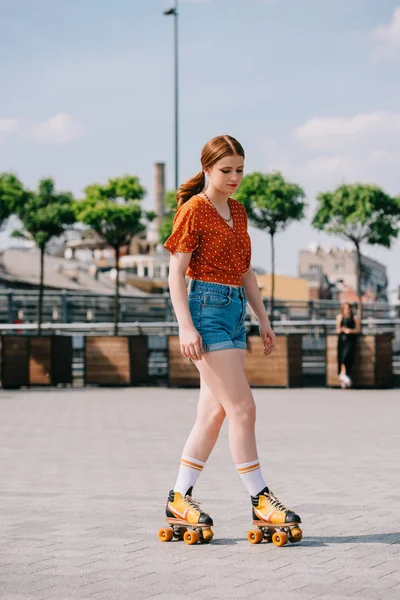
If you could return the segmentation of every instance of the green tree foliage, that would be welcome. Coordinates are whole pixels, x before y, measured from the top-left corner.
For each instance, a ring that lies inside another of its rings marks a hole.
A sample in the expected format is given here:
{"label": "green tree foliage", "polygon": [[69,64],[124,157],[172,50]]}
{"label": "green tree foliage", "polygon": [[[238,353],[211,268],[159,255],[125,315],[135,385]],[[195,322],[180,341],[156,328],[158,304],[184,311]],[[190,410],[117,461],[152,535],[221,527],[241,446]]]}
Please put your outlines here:
{"label": "green tree foliage", "polygon": [[317,198],[317,209],[312,223],[315,228],[341,237],[354,244],[357,255],[357,293],[359,300],[360,321],[362,318],[361,261],[361,251],[360,247],[362,243],[379,245],[389,248],[398,234],[400,218],[400,198],[391,197],[378,187],[373,185],[365,185],[357,183],[350,185],[340,185],[335,191],[320,193]]}
{"label": "green tree foliage", "polygon": [[24,189],[23,185],[20,181],[14,174],[5,172],[0,174],[0,230],[4,227],[9,217],[13,214],[27,202],[30,196],[28,191]]}
{"label": "green tree foliage", "polygon": [[303,202],[304,192],[298,185],[286,181],[279,172],[264,174],[255,172],[244,177],[240,186],[234,197],[244,205],[250,223],[257,228],[269,233],[271,242],[271,321],[273,321],[274,315],[275,281],[275,235],[285,230],[290,223],[304,218],[305,203]]}
{"label": "green tree foliage", "polygon": [[75,222],[75,217],[72,193],[66,192],[56,192],[53,180],[49,178],[40,180],[37,191],[28,193],[20,193],[16,205],[15,211],[21,222],[21,228],[14,231],[12,236],[31,240],[35,242],[40,251],[40,280],[38,314],[38,333],[41,334],[44,284],[44,257],[47,243],[54,237],[60,236],[69,226]]}
{"label": "green tree foliage", "polygon": [[96,232],[115,252],[116,280],[115,298],[114,325],[115,336],[118,334],[119,310],[119,274],[120,270],[119,263],[121,247],[129,245],[132,237],[146,230],[145,221],[152,221],[155,217],[154,212],[147,212],[142,209],[140,202],[145,194],[145,190],[141,185],[138,178],[133,175],[110,179],[105,185],[95,184],[86,187],[85,191],[86,197],[76,203],[76,215],[78,220]]}
{"label": "green tree foliage", "polygon": [[176,212],[174,209],[177,207],[176,191],[170,191],[166,193],[164,201],[165,211],[164,217],[160,223],[159,232],[160,241],[163,245],[168,238],[169,238],[172,233],[173,226],[173,222]]}

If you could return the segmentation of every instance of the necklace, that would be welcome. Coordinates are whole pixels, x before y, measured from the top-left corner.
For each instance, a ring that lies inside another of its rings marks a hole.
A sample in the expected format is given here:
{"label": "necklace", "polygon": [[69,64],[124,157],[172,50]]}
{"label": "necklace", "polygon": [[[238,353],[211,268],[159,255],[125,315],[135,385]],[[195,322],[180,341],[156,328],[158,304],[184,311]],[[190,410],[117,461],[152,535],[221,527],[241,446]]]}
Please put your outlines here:
{"label": "necklace", "polygon": [[232,220],[232,214],[231,209],[229,203],[228,204],[230,215],[228,219],[225,218],[217,209],[215,205],[208,196],[204,190],[202,193],[209,202],[215,209],[224,221],[228,223]]}

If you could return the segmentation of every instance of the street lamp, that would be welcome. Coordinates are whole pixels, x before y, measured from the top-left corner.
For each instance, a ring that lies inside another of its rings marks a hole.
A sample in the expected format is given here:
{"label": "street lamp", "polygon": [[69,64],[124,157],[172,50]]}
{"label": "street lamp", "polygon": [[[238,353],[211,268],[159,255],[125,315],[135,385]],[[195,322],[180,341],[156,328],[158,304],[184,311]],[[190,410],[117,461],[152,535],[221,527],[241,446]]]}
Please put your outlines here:
{"label": "street lamp", "polygon": [[175,189],[178,189],[179,185],[179,123],[178,119],[179,109],[178,82],[178,0],[175,0],[175,6],[163,12],[167,16],[173,15],[174,19],[174,77],[175,81],[174,86],[174,97],[175,101],[174,113],[175,145]]}

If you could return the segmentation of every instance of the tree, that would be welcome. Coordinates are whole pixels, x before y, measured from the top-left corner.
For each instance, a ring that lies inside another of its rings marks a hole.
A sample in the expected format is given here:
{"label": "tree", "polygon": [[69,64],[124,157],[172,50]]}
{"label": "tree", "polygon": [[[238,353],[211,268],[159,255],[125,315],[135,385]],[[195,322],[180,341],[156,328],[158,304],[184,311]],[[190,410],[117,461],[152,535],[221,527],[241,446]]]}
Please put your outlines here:
{"label": "tree", "polygon": [[398,236],[400,215],[400,199],[388,195],[377,186],[356,183],[351,185],[340,185],[335,191],[320,193],[317,197],[317,210],[312,222],[315,228],[351,241],[355,245],[357,260],[357,293],[359,301],[359,311],[360,323],[362,319],[361,261],[361,251],[360,247],[362,243],[380,245],[390,249],[392,241]]}
{"label": "tree", "polygon": [[163,244],[169,238],[172,233],[173,225],[173,221],[176,213],[173,209],[177,207],[176,191],[170,191],[166,193],[164,201],[165,213],[163,218],[160,224],[159,231],[160,242]]}
{"label": "tree", "polygon": [[44,257],[47,243],[55,236],[60,236],[75,220],[73,197],[69,192],[56,193],[53,179],[41,179],[37,191],[25,194],[24,202],[17,201],[16,213],[21,221],[22,227],[13,232],[14,237],[33,240],[36,244],[40,251],[40,275],[38,317],[38,335],[42,334],[41,329],[43,309],[44,277]]}
{"label": "tree", "polygon": [[275,284],[275,235],[285,230],[290,223],[304,218],[305,203],[303,202],[304,192],[298,185],[287,182],[279,172],[264,174],[257,172],[244,176],[238,192],[233,196],[245,206],[250,224],[270,234],[271,244],[271,322],[273,322],[274,314]]}
{"label": "tree", "polygon": [[85,188],[86,197],[76,203],[76,215],[78,220],[84,223],[97,233],[115,252],[116,280],[114,310],[114,334],[118,335],[119,309],[119,281],[120,270],[119,263],[121,247],[129,245],[132,237],[146,230],[143,220],[152,221],[155,217],[155,213],[143,211],[139,201],[145,196],[145,190],[141,185],[138,178],[134,176],[126,176],[110,179],[106,185],[93,184]]}
{"label": "tree", "polygon": [[0,174],[0,230],[4,227],[9,217],[16,212],[17,209],[23,206],[29,197],[29,192],[24,189],[23,185],[20,181],[14,174],[5,172]]}

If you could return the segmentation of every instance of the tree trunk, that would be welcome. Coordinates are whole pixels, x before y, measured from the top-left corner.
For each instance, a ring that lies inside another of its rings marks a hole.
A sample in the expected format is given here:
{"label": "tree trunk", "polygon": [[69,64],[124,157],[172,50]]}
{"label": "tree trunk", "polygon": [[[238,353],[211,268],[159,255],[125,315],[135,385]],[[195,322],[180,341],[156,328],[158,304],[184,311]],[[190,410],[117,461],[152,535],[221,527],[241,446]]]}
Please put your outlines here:
{"label": "tree trunk", "polygon": [[119,277],[120,273],[119,268],[119,262],[120,248],[118,245],[115,249],[116,274],[115,302],[114,305],[114,335],[117,336],[118,334],[119,312]]}
{"label": "tree trunk", "polygon": [[38,315],[37,319],[38,321],[38,327],[37,334],[41,336],[41,327],[43,316],[43,306],[44,284],[44,261],[45,247],[40,247],[40,279],[39,292]]}
{"label": "tree trunk", "polygon": [[271,308],[270,321],[273,325],[274,317],[275,294],[275,261],[274,238],[274,234],[271,234],[271,290]]}
{"label": "tree trunk", "polygon": [[363,313],[362,297],[361,282],[361,254],[360,247],[358,242],[355,242],[356,247],[357,259],[357,270],[356,274],[357,278],[357,295],[359,299],[359,314],[360,324],[362,323]]}

